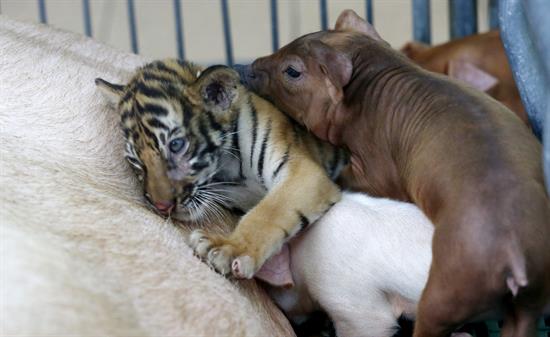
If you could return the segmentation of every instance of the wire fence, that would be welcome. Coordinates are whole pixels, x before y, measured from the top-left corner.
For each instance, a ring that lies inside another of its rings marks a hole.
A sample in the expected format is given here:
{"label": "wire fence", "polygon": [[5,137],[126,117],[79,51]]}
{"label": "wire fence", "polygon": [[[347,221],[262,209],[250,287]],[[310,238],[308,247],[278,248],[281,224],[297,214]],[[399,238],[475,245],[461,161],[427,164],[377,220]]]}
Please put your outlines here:
{"label": "wire fence", "polygon": [[[478,29],[477,24],[477,0],[449,0],[449,17],[451,38],[457,38],[476,33]],[[431,44],[432,38],[430,6],[430,0],[411,0],[413,15],[413,38],[418,41]],[[231,66],[234,62],[233,43],[231,29],[231,16],[229,11],[228,0],[219,0],[222,21],[225,50],[225,62]],[[177,53],[179,58],[185,59],[185,33],[183,27],[182,5],[180,0],[173,0],[173,7]],[[127,14],[131,48],[134,53],[139,53],[138,35],[134,0],[126,0]],[[271,36],[271,43],[273,52],[279,48],[279,25],[278,0],[270,0]],[[92,37],[92,21],[89,0],[81,0],[84,32],[88,36]],[[320,29],[324,30],[328,29],[328,0],[319,0]],[[489,0],[489,25],[491,29],[498,27],[498,0]],[[48,19],[46,8],[46,0],[37,0],[40,23],[48,24]],[[371,23],[375,24],[373,5],[373,0],[365,0],[365,9],[364,16]]]}

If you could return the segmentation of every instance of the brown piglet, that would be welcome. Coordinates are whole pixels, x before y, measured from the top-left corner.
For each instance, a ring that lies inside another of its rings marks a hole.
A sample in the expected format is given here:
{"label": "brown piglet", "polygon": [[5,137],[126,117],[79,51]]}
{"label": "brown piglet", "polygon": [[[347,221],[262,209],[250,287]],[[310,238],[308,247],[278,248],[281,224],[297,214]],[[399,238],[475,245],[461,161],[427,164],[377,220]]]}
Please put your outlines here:
{"label": "brown piglet", "polygon": [[273,102],[290,116],[321,138],[348,149],[351,154],[351,164],[342,177],[342,185],[377,196],[415,202],[435,225],[433,241],[433,257],[427,284],[420,299],[414,337],[448,336],[459,326],[475,317],[497,311],[505,317],[503,336],[535,336],[535,322],[550,302],[550,201],[544,185],[541,161],[541,145],[525,124],[505,106],[481,92],[444,76],[424,70],[387,44],[367,22],[348,9],[339,16],[335,30],[318,32],[300,37],[272,55],[258,59],[253,64],[239,68],[241,75],[248,86]]}

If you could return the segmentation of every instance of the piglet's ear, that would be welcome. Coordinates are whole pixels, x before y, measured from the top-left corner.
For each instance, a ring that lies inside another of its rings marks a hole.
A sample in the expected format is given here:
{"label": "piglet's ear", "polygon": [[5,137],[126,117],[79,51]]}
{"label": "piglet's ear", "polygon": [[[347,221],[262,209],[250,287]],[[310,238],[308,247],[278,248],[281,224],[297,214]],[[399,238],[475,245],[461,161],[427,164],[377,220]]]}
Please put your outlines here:
{"label": "piglet's ear", "polygon": [[376,40],[383,41],[379,34],[376,31],[373,26],[363,19],[355,12],[353,10],[347,9],[342,12],[339,16],[336,22],[335,27],[335,31],[355,31],[360,32]]}
{"label": "piglet's ear", "polygon": [[464,61],[454,60],[450,60],[448,64],[446,72],[449,77],[462,81],[479,90],[484,92],[488,91],[497,85],[499,81],[496,77],[483,70],[472,63]]}
{"label": "piglet's ear", "polygon": [[343,96],[343,89],[349,82],[351,78],[353,67],[350,58],[344,53],[320,41],[314,41],[311,45],[314,54],[319,63],[320,69],[325,77],[325,83],[327,86],[330,97],[335,104],[342,100]]}
{"label": "piglet's ear", "polygon": [[200,75],[193,87],[198,95],[197,99],[202,100],[211,111],[217,113],[222,113],[229,110],[233,102],[237,100],[238,96],[238,89],[240,78],[236,71],[226,66],[213,66],[204,70]]}

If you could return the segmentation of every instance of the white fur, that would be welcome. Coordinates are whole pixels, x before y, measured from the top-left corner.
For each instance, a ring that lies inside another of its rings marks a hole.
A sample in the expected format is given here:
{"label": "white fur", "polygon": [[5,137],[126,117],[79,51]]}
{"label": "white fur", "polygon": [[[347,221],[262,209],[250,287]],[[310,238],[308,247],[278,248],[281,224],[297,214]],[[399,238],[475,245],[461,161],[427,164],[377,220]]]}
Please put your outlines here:
{"label": "white fur", "polygon": [[334,206],[306,232],[290,243],[291,269],[296,286],[290,290],[273,289],[272,294],[278,303],[293,319],[298,320],[319,306],[327,312],[334,322],[339,337],[354,336],[391,337],[396,331],[398,317],[402,314],[414,319],[418,301],[427,279],[431,258],[431,241],[433,233],[433,225],[416,205],[384,199],[375,198],[362,194],[345,193],[342,200]]}
{"label": "white fur", "polygon": [[94,78],[99,76],[118,83],[126,81],[133,70],[146,61],[138,56],[113,50],[90,39],[40,26],[24,24],[0,16],[0,234],[1,270],[0,335],[103,336],[293,336],[288,322],[253,282],[233,283],[214,273],[193,256],[183,239],[190,229],[176,227],[144,207],[141,200],[141,190],[123,157],[124,140],[118,126],[119,116],[106,106],[94,83]]}

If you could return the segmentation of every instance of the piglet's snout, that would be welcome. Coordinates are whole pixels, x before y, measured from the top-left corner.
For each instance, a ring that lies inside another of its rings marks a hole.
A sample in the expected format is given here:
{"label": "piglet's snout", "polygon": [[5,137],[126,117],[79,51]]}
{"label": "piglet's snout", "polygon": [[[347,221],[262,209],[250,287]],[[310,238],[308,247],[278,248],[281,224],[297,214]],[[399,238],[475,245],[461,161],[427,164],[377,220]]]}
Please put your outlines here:
{"label": "piglet's snout", "polygon": [[237,71],[241,79],[242,84],[243,84],[248,87],[250,85],[248,80],[256,78],[252,70],[251,65],[245,65],[237,64],[233,66],[233,69]]}
{"label": "piglet's snout", "polygon": [[265,89],[267,88],[269,77],[267,72],[261,68],[256,67],[257,60],[253,64],[249,65],[237,65],[233,67],[239,74],[241,79],[241,83],[246,87],[251,90],[261,95],[266,95]]}

